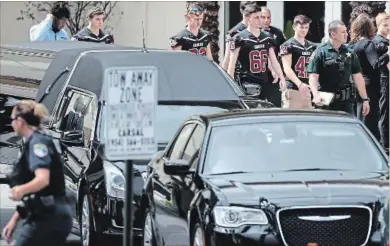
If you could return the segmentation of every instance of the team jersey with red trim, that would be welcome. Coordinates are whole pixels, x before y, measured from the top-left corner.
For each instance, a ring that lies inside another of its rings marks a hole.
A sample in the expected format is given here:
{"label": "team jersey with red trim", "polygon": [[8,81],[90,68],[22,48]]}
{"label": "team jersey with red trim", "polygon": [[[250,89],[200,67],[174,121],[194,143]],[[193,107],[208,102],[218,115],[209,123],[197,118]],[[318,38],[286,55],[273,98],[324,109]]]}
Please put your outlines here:
{"label": "team jersey with red trim", "polygon": [[172,48],[180,46],[182,50],[185,50],[195,54],[204,55],[205,57],[206,53],[207,47],[211,40],[210,36],[207,32],[203,30],[199,30],[198,35],[196,36],[191,32],[186,29],[183,29],[182,31],[170,38],[170,44]]}
{"label": "team jersey with red trim", "polygon": [[235,35],[232,39],[230,43],[230,49],[233,50],[240,48],[238,56],[238,61],[240,65],[238,72],[238,76],[241,82],[247,82],[259,84],[268,82],[268,57],[269,49],[275,46],[274,41],[270,35],[265,32],[260,32],[260,35],[257,37],[247,30],[244,30],[239,33]]}
{"label": "team jersey with red trim", "polygon": [[[290,39],[283,43],[280,47],[280,55],[283,56],[291,54],[292,56],[292,60],[291,67],[294,72],[299,79],[304,83],[308,84],[308,79],[307,66],[310,61],[310,57],[317,47],[315,43],[305,40],[305,45],[303,45],[294,38],[290,38]],[[297,86],[290,80],[286,80],[288,88],[298,90]]]}

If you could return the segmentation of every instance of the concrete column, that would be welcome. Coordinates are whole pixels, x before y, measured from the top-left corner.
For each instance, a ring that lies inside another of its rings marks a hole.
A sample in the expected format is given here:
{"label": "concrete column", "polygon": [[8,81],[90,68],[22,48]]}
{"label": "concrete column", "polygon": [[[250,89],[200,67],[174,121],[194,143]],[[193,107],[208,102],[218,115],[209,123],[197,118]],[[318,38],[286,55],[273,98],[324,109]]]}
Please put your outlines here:
{"label": "concrete column", "polygon": [[331,21],[336,20],[342,20],[342,2],[340,1],[326,1],[325,4],[325,11],[324,26],[325,24],[324,33],[325,37],[328,37],[328,26]]}
{"label": "concrete column", "polygon": [[226,14],[228,7],[229,2],[222,1],[218,1],[219,7],[218,20],[219,24],[218,29],[220,33],[219,36],[219,40],[218,42],[220,50],[219,53],[219,62],[221,62],[223,61],[225,46],[225,33],[227,32],[226,29],[226,23],[228,22],[229,16],[230,15]]}
{"label": "concrete column", "polygon": [[284,32],[284,2],[282,1],[267,1],[267,7],[270,9],[271,13],[271,25],[278,28]]}

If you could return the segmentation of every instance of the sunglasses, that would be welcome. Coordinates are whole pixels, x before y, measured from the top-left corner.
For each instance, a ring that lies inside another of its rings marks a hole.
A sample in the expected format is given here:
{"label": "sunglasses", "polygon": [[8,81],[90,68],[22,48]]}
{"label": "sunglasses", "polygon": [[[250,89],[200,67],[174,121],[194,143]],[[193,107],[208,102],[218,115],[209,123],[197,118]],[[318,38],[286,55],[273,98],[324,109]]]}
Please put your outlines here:
{"label": "sunglasses", "polygon": [[194,14],[198,16],[199,15],[203,13],[204,11],[204,9],[202,7],[198,6],[190,6],[187,10],[188,14]]}

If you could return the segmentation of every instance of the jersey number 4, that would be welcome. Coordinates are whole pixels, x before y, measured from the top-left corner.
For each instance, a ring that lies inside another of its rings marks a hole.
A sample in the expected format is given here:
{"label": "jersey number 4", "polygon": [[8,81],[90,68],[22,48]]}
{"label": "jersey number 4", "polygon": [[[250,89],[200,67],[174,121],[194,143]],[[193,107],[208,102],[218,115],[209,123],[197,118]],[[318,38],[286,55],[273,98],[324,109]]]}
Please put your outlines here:
{"label": "jersey number 4", "polygon": [[250,71],[253,73],[261,73],[266,71],[267,69],[268,55],[268,51],[266,50],[254,50],[249,53],[250,65]]}
{"label": "jersey number 4", "polygon": [[310,62],[310,57],[300,56],[295,66],[295,71],[297,72],[297,76],[300,78],[308,78],[308,75],[306,69],[307,64]]}
{"label": "jersey number 4", "polygon": [[189,53],[190,52],[197,55],[206,55],[206,53],[207,49],[205,47],[201,47],[198,49],[199,48],[195,48],[189,49]]}

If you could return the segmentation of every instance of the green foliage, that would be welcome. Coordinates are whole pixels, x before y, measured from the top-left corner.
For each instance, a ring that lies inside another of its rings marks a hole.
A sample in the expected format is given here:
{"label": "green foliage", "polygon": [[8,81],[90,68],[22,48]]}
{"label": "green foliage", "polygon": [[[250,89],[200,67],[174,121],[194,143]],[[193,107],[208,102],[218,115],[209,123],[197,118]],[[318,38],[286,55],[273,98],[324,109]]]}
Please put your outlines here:
{"label": "green foliage", "polygon": [[[87,16],[87,12],[93,7],[99,7],[103,9],[107,20],[116,15],[123,15],[123,11],[115,11],[115,8],[118,2],[114,1],[70,1],[65,3],[67,3],[71,12],[71,16],[67,24],[72,36],[73,35],[86,26],[88,22]],[[25,8],[20,11],[20,15],[17,19],[18,21],[22,21],[26,19],[36,20],[36,14],[41,13],[45,14],[49,13],[52,7],[55,2],[43,1],[30,1],[25,4]],[[106,25],[106,29],[110,30],[112,27]]]}
{"label": "green foliage", "polygon": [[352,21],[356,19],[356,18],[359,14],[364,13],[368,14],[370,17],[374,19],[377,15],[378,14],[382,12],[385,12],[386,6],[386,1],[352,1],[349,3],[352,8],[352,11],[350,15],[350,23],[352,23]]}
{"label": "green foliage", "polygon": [[292,26],[293,22],[292,20],[288,20],[285,25],[284,29],[284,33],[286,37],[286,39],[288,39],[294,36],[294,31]]}

